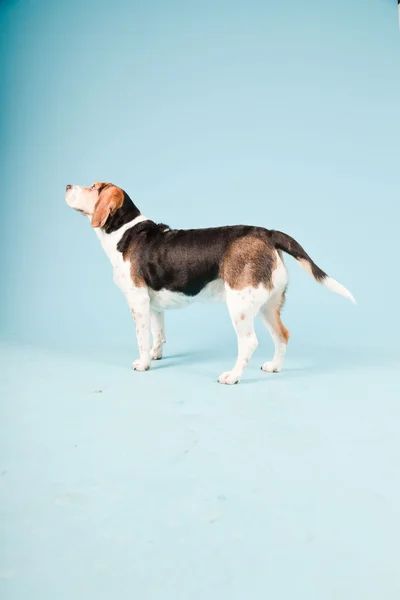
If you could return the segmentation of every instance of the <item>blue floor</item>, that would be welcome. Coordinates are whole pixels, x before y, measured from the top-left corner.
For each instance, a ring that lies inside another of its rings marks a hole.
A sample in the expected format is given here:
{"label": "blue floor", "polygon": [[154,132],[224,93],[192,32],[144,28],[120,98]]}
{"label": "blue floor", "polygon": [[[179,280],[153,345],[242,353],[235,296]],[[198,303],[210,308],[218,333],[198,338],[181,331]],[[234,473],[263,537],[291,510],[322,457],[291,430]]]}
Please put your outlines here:
{"label": "blue floor", "polygon": [[132,348],[98,348],[92,354],[57,352],[14,344],[1,345],[1,433],[0,496],[1,519],[0,596],[3,600],[190,600],[338,600],[400,599],[399,553],[400,549],[400,425],[399,360],[355,349],[346,352],[329,348],[293,348],[281,374],[263,374],[258,367],[269,357],[257,351],[240,385],[230,387],[217,385],[216,376],[230,365],[234,352],[216,346],[187,353],[168,343],[166,357],[147,373],[131,372]]}

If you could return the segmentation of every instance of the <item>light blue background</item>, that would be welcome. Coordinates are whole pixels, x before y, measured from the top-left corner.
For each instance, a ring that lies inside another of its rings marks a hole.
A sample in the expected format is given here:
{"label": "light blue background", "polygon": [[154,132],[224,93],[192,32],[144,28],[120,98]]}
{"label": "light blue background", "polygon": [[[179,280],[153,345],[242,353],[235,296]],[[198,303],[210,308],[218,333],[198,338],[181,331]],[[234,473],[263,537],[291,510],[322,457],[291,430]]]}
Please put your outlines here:
{"label": "light blue background", "polygon": [[[2,192],[0,228],[3,444],[1,474],[3,520],[0,577],[6,599],[131,598],[173,600],[192,598],[354,599],[399,598],[399,433],[398,338],[400,333],[398,264],[400,97],[400,46],[395,0],[177,2],[31,1],[1,3]],[[277,377],[261,374],[258,367],[273,353],[266,332],[258,325],[259,348],[240,385],[230,389],[215,384],[218,374],[233,364],[237,342],[223,306],[197,306],[167,315],[167,357],[144,375],[128,371],[136,352],[133,325],[125,301],[113,284],[111,268],[86,220],[66,207],[63,190],[68,182],[87,185],[96,180],[112,181],[125,188],[145,215],[178,228],[244,223],[280,229],[296,237],[321,267],[351,290],[358,301],[357,307],[317,286],[288,258],[291,281],[283,320],[292,333],[286,371]]]}
{"label": "light blue background", "polygon": [[[111,344],[118,336],[128,343],[132,335],[124,300],[110,282],[110,268],[85,220],[68,210],[63,199],[65,183],[89,184],[94,180],[110,180],[125,188],[146,215],[177,227],[205,226],[232,223],[252,223],[286,231],[298,239],[321,266],[353,291],[360,304],[357,310],[325,292],[291,266],[293,284],[286,312],[295,340],[341,344],[395,344],[399,334],[399,320],[393,317],[397,302],[398,163],[400,72],[399,41],[395,9],[389,2],[220,2],[150,2],[91,3],[72,0],[68,2],[14,2],[2,9],[3,180],[2,259],[5,329],[19,338],[61,344],[99,339]],[[220,322],[220,312],[209,308],[171,315],[173,335],[185,334],[190,323],[200,345],[218,328],[221,336],[230,336],[229,319]]]}

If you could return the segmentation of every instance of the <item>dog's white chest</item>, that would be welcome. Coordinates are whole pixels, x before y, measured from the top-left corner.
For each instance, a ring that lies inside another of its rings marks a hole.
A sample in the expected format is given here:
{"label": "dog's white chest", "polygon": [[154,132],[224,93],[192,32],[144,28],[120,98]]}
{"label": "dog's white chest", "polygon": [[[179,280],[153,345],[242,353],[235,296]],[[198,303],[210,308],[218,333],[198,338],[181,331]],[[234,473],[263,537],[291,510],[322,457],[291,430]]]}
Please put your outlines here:
{"label": "dog's white chest", "polygon": [[201,292],[195,296],[188,296],[179,292],[174,292],[164,289],[156,291],[149,289],[150,303],[152,307],[158,310],[163,310],[179,308],[189,305],[195,302],[224,301],[225,295],[224,285],[222,280],[217,280],[208,284],[207,284]]}

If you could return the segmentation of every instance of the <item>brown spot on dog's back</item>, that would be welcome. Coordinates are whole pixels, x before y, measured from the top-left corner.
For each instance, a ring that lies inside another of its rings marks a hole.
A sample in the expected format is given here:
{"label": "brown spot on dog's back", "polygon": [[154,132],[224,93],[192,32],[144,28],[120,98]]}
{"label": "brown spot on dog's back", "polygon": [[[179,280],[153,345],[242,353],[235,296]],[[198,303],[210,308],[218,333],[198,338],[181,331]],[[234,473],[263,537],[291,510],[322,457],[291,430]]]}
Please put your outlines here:
{"label": "brown spot on dog's back", "polygon": [[235,240],[228,248],[223,258],[220,271],[221,278],[233,289],[239,290],[249,286],[257,287],[262,282],[267,289],[272,289],[272,273],[277,264],[277,254],[275,249],[270,243],[267,238],[260,237],[253,235],[249,235]]}

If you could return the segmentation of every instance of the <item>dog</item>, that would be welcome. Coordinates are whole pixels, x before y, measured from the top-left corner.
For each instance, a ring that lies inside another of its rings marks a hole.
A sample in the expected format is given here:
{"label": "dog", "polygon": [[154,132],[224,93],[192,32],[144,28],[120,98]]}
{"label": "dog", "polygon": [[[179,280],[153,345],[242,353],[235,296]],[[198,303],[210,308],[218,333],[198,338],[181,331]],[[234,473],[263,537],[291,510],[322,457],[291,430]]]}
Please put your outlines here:
{"label": "dog", "polygon": [[170,229],[166,224],[158,224],[143,215],[125,191],[111,183],[98,182],[88,187],[67,184],[65,199],[70,207],[88,217],[114,269],[114,281],[124,294],[134,318],[140,357],[132,365],[135,371],[148,371],[152,361],[161,359],[165,340],[164,325],[164,310],[182,307],[195,301],[214,300],[225,300],[238,340],[238,354],[236,363],[230,371],[223,372],[218,378],[218,383],[230,385],[237,384],[258,344],[254,328],[254,319],[257,314],[272,336],[275,350],[272,360],[264,363],[261,368],[268,373],[278,373],[281,369],[289,338],[289,332],[280,319],[288,283],[288,275],[283,259],[283,252],[292,255],[302,268],[328,289],[355,302],[354,297],[345,287],[330,277],[317,266],[297,241],[285,233],[260,227],[243,225],[184,230]]}

